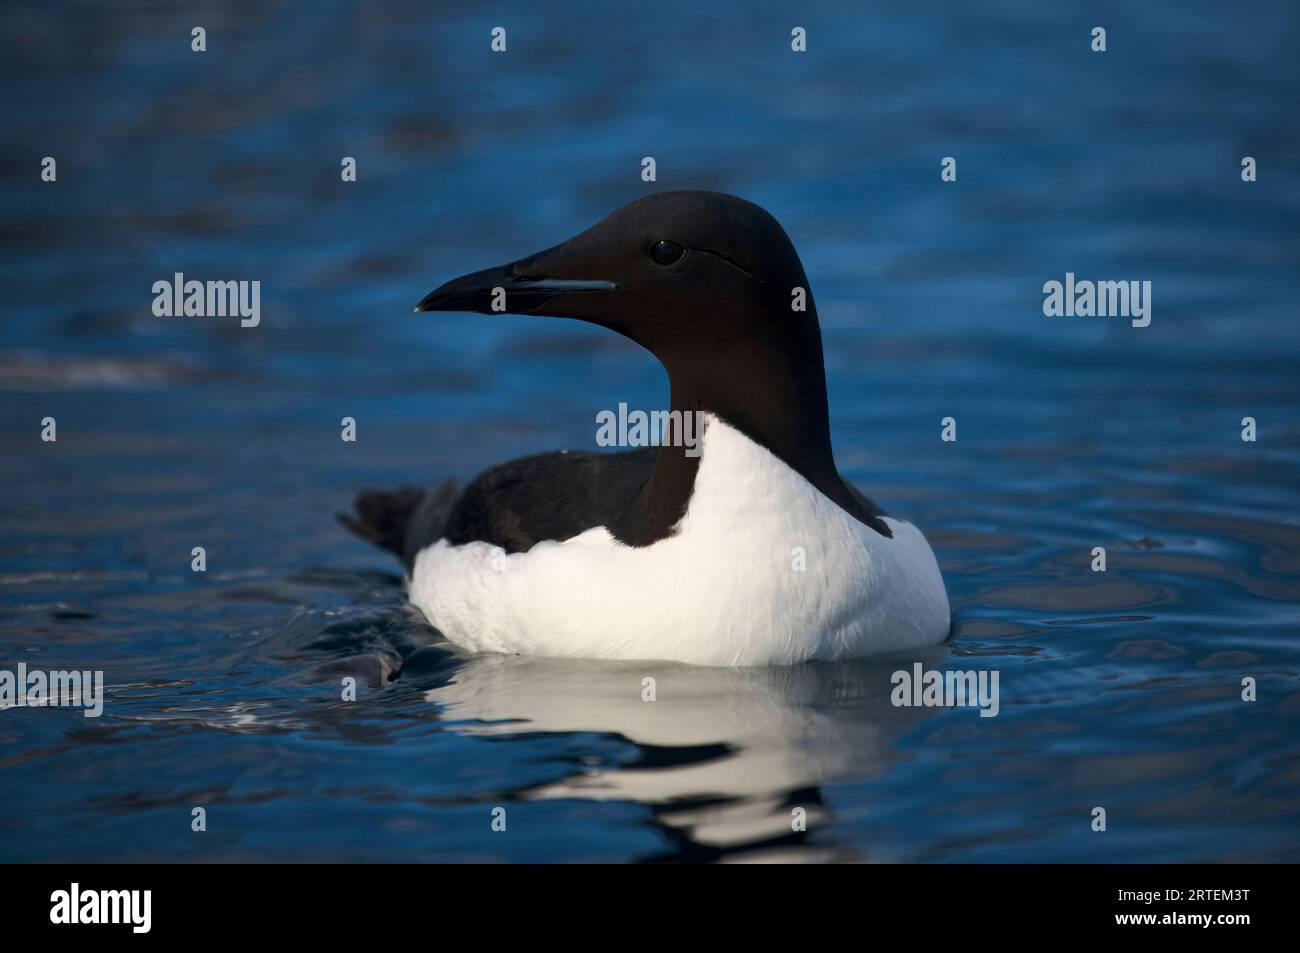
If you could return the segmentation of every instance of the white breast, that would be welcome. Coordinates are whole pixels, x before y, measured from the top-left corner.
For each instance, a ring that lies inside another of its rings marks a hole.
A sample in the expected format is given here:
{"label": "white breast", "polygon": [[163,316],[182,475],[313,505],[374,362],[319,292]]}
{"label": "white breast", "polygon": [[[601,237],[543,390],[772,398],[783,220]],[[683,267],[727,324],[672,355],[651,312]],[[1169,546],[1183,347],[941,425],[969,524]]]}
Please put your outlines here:
{"label": "white breast", "polygon": [[444,539],[419,553],[408,581],[411,601],[449,640],[472,651],[613,659],[663,659],[703,665],[765,665],[851,657],[941,643],[947,636],[950,620],[948,600],[935,557],[921,533],[908,522],[884,518],[894,535],[889,540],[849,516],[782,461],[712,415],[704,431],[703,452],[688,510],[673,536],[645,548],[625,547],[599,526],[563,542],[541,542],[525,553],[509,555],[485,542],[452,547]]}

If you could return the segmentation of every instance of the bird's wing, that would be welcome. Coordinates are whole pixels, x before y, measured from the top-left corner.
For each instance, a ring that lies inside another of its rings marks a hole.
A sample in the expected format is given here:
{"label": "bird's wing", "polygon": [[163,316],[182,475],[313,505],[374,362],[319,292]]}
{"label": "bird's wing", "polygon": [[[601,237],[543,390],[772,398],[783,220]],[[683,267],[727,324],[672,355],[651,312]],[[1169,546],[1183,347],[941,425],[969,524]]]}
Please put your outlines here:
{"label": "bird's wing", "polygon": [[501,547],[508,553],[525,552],[540,541],[568,539],[594,527],[608,525],[625,515],[652,472],[658,448],[651,447],[615,454],[557,452],[526,457],[490,467],[459,492],[450,480],[429,491],[407,486],[395,491],[362,491],[354,503],[355,515],[340,515],[340,521],[359,536],[397,554],[409,571],[419,551],[442,538],[455,546],[480,541]]}

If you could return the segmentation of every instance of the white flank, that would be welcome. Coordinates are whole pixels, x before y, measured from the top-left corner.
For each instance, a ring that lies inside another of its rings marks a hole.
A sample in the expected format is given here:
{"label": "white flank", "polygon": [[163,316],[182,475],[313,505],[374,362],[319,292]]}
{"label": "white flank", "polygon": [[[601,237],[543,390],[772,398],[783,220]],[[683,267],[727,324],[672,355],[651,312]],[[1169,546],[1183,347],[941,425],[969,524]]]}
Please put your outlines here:
{"label": "white flank", "polygon": [[[563,542],[541,542],[525,553],[507,555],[500,548],[481,542],[454,547],[441,540],[418,554],[409,582],[410,600],[449,640],[471,651],[607,659],[659,659],[714,666],[789,664],[815,659],[841,659],[941,643],[950,626],[949,606],[939,567],[926,540],[912,524],[885,517],[894,537],[888,540],[845,513],[781,460],[714,416],[707,417],[702,456],[689,508],[673,536],[647,547],[625,547],[599,526]],[[796,571],[796,548],[804,550],[805,570]]]}

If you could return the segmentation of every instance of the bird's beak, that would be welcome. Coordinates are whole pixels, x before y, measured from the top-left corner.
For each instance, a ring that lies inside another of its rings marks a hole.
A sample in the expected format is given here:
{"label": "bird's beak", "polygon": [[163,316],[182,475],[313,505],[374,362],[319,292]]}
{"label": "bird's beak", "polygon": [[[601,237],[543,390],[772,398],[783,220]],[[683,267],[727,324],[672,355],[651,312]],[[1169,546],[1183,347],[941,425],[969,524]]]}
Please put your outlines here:
{"label": "bird's beak", "polygon": [[448,311],[466,311],[484,313],[534,314],[555,299],[564,296],[616,290],[619,286],[613,281],[552,278],[530,272],[538,269],[528,267],[535,262],[535,258],[469,274],[445,283],[423,298],[415,308],[415,312]]}

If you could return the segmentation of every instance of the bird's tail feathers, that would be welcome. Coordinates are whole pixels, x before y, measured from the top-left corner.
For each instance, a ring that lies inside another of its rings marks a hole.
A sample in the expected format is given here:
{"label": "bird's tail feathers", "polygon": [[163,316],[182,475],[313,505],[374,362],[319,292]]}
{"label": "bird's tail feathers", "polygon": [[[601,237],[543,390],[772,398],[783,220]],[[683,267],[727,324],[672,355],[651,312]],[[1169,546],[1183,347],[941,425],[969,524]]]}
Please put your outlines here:
{"label": "bird's tail feathers", "polygon": [[340,523],[359,537],[395,554],[409,570],[417,552],[440,537],[442,528],[457,495],[455,481],[448,480],[431,490],[408,486],[391,491],[362,490],[353,502],[354,514],[337,514]]}

